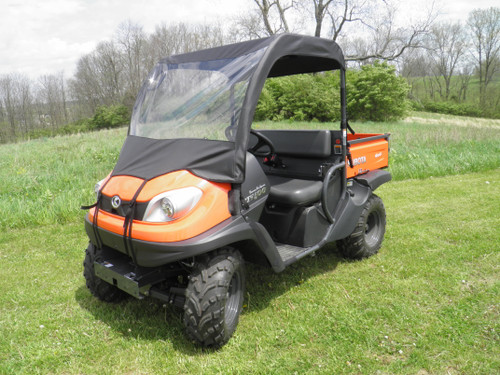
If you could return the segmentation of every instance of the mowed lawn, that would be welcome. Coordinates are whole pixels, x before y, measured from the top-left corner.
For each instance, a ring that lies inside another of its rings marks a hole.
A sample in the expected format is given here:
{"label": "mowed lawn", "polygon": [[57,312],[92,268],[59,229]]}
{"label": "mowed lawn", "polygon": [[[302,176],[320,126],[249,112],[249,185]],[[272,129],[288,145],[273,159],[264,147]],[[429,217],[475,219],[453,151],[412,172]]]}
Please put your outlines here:
{"label": "mowed lawn", "polygon": [[[245,306],[235,336],[220,351],[200,350],[184,337],[180,311],[151,299],[138,301],[131,298],[122,303],[109,305],[93,298],[85,287],[81,265],[87,241],[82,224],[83,214],[71,208],[93,198],[77,181],[82,169],[69,159],[70,171],[54,170],[53,177],[59,181],[62,174],[67,175],[58,186],[44,185],[45,173],[37,177],[21,156],[10,153],[2,156],[18,167],[0,174],[14,181],[29,183],[43,195],[43,201],[64,213],[64,203],[72,200],[71,191],[77,203],[68,203],[67,216],[52,224],[36,217],[36,205],[20,198],[31,194],[29,190],[12,182],[0,181],[2,201],[12,195],[15,205],[1,204],[0,263],[0,374],[36,373],[77,374],[249,374],[338,373],[369,374],[494,374],[500,370],[499,304],[500,296],[500,168],[448,176],[398,180],[384,185],[375,192],[384,200],[387,212],[386,238],[378,255],[362,261],[346,261],[339,257],[333,244],[278,274],[266,268],[249,265]],[[81,145],[81,150],[95,162],[86,164],[89,174],[80,178],[87,179],[107,174],[96,167],[113,161],[101,160],[98,152]],[[23,201],[29,208],[29,216],[9,227],[7,209],[22,212]],[[77,136],[64,139],[69,154]],[[41,151],[42,168],[52,159]],[[40,215],[52,216],[40,202]],[[58,202],[58,192],[65,196]]]}

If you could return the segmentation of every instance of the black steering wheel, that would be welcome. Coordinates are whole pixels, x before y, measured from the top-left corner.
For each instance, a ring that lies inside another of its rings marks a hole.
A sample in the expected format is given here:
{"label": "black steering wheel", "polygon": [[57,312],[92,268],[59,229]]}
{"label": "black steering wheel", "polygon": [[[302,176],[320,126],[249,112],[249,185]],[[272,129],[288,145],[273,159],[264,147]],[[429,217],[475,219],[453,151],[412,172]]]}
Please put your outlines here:
{"label": "black steering wheel", "polygon": [[[251,128],[250,133],[257,137],[257,141],[256,145],[255,145],[248,150],[251,153],[256,156],[263,157],[267,157],[271,155],[276,154],[276,150],[274,145],[270,139],[266,136],[260,133],[253,129],[252,130]],[[269,149],[269,151],[264,151],[259,152],[258,150],[264,146],[267,146]]]}

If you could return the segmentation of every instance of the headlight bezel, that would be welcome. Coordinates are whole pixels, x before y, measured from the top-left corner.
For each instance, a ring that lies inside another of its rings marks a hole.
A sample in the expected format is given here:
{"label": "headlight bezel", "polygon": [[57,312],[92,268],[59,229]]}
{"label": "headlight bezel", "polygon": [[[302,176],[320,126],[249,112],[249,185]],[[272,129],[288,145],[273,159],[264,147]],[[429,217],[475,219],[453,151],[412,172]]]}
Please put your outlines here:
{"label": "headlight bezel", "polygon": [[[154,223],[162,223],[171,222],[182,218],[192,211],[199,202],[204,192],[199,187],[192,186],[181,188],[167,191],[157,195],[150,200],[144,213],[143,221]],[[170,202],[173,213],[169,216],[163,206],[166,201]]]}

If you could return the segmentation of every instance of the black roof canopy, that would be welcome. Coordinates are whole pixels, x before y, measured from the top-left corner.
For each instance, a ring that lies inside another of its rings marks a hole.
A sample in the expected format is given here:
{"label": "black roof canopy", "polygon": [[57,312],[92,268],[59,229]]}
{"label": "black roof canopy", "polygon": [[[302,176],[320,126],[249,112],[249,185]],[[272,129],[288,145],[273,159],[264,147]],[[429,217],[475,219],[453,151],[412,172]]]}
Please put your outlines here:
{"label": "black roof canopy", "polygon": [[[198,176],[212,181],[236,183],[243,183],[246,154],[250,129],[257,103],[266,78],[305,73],[311,73],[338,69],[345,70],[344,56],[340,48],[334,41],[316,37],[287,34],[280,34],[264,38],[167,57],[159,62],[171,66],[186,66],[196,63],[197,69],[208,70],[217,70],[220,62],[227,59],[233,59],[259,51],[264,51],[252,69],[248,80],[248,84],[239,115],[233,142],[196,139],[174,139],[154,140],[130,135],[123,147],[117,164],[112,175],[126,174],[149,179],[175,170],[186,169]],[[171,156],[174,149],[175,159]]]}
{"label": "black roof canopy", "polygon": [[304,73],[310,73],[345,68],[345,63],[343,53],[338,45],[331,40],[316,37],[285,33],[275,35],[265,38],[253,40],[177,55],[170,56],[162,59],[161,63],[178,64],[193,62],[209,61],[233,58],[240,56],[268,47],[268,53],[263,57],[262,62],[269,72],[264,78]]}

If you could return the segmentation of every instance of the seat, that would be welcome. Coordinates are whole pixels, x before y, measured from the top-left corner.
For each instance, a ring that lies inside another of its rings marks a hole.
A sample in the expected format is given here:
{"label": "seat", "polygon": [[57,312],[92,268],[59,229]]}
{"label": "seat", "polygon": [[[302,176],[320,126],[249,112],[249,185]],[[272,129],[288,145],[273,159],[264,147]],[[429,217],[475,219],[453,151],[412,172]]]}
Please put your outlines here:
{"label": "seat", "polygon": [[321,198],[323,183],[320,181],[314,181],[288,178],[270,175],[268,177],[271,187],[268,202],[294,206],[304,206],[309,205],[320,200]]}

